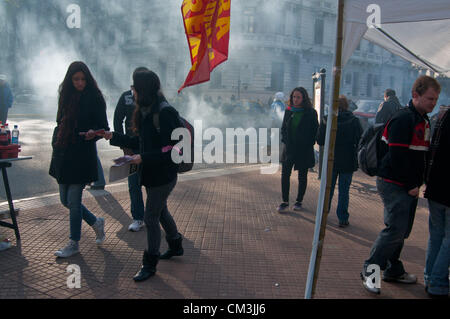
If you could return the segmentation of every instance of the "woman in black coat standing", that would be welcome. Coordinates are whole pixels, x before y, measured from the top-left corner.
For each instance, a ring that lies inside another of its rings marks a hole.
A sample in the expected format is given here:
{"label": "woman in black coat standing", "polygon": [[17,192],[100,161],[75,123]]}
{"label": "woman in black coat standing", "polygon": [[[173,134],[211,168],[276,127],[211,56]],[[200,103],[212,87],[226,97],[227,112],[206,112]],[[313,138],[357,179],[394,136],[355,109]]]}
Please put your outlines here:
{"label": "woman in black coat standing", "polygon": [[[182,245],[182,235],[178,232],[176,224],[167,207],[167,199],[177,183],[178,164],[174,163],[171,156],[172,149],[177,142],[171,138],[172,132],[177,128],[182,127],[177,111],[169,105],[161,91],[160,79],[153,71],[143,70],[133,74],[133,84],[132,88],[136,106],[133,117],[133,130],[136,136],[129,136],[114,132],[105,132],[105,139],[110,140],[111,145],[140,150],[138,155],[133,155],[130,163],[139,165],[140,183],[146,187],[147,199],[144,215],[144,219],[147,230],[147,250],[144,251],[141,270],[132,278],[136,281],[143,281],[156,274],[156,267],[159,259],[168,259],[174,256],[181,256],[184,252]],[[160,223],[164,230],[169,248],[164,254],[160,255],[161,232]]]}
{"label": "woman in black coat standing", "polygon": [[55,252],[56,257],[69,257],[79,252],[78,244],[81,234],[82,220],[86,221],[95,231],[97,244],[101,244],[105,240],[104,219],[95,217],[82,203],[82,192],[86,185],[98,179],[97,164],[96,136],[95,131],[100,129],[109,130],[106,113],[106,104],[102,94],[88,67],[82,62],[73,62],[69,67],[64,80],[59,89],[59,97],[57,117],[57,126],[54,131],[52,141],[53,150],[49,174],[58,181],[61,202],[70,212],[70,240],[67,246]]}
{"label": "woman in black coat standing", "polygon": [[302,205],[303,198],[307,187],[307,179],[308,169],[315,166],[315,162],[314,145],[316,140],[318,125],[317,113],[313,108],[307,92],[303,87],[297,87],[291,92],[290,96],[289,105],[285,112],[281,132],[282,142],[285,146],[283,151],[281,160],[282,164],[282,202],[277,211],[281,213],[288,211],[289,203],[290,177],[293,168],[298,171],[298,179],[299,183],[297,196],[294,210],[300,210]]}
{"label": "woman in black coat standing", "polygon": [[[337,122],[337,132],[334,153],[334,163],[331,187],[330,200],[330,205],[338,177],[339,179],[339,193],[337,211],[340,227],[345,227],[349,225],[349,215],[348,211],[349,201],[349,191],[352,180],[353,172],[358,169],[357,154],[357,149],[363,130],[360,122],[349,109],[349,105],[348,101],[344,95],[340,95],[338,100],[339,112]],[[320,145],[325,145],[326,123],[326,117],[325,121],[320,125],[318,143]]]}

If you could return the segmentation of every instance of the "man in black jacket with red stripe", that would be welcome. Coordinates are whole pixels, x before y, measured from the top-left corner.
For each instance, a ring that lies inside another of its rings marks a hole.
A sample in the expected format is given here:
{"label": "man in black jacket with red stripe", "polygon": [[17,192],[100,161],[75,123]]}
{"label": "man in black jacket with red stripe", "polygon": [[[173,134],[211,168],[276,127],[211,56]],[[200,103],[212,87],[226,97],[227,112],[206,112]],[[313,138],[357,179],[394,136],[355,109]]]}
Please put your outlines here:
{"label": "man in black jacket with red stripe", "polygon": [[415,82],[412,89],[412,98],[408,107],[395,113],[384,129],[382,143],[387,144],[387,152],[381,162],[377,180],[377,188],[384,203],[384,222],[386,226],[380,233],[371,250],[369,258],[365,262],[362,274],[363,286],[372,293],[380,293],[380,287],[373,286],[371,274],[367,271],[370,265],[377,265],[384,271],[382,280],[403,283],[416,283],[417,277],[404,271],[403,265],[399,258],[405,240],[411,232],[418,200],[419,190],[423,183],[426,164],[426,157],[430,142],[430,126],[427,114],[433,111],[438,99],[440,91],[440,85],[434,78],[427,76],[421,76]]}

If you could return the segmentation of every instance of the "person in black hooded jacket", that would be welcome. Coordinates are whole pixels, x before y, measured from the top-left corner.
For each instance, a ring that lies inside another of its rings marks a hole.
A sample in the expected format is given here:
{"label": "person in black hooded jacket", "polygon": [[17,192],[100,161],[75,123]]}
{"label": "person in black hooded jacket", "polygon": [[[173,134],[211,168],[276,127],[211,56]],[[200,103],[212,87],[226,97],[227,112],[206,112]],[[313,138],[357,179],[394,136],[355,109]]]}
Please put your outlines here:
{"label": "person in black hooded jacket", "polygon": [[[339,178],[339,194],[337,212],[340,227],[345,227],[349,225],[348,221],[349,217],[348,209],[349,203],[349,191],[354,171],[358,170],[357,153],[357,148],[363,130],[359,120],[348,110],[349,106],[348,101],[344,95],[339,95],[339,109],[336,139],[334,153],[334,163],[330,197],[330,206],[338,176]],[[321,123],[319,130],[318,145],[325,145],[326,123],[326,117],[325,121]]]}
{"label": "person in black hooded jacket", "polygon": [[[177,142],[171,138],[172,132],[182,126],[178,113],[167,101],[162,93],[159,77],[153,71],[145,70],[133,73],[133,84],[132,88],[135,99],[136,107],[133,118],[133,130],[136,136],[130,136],[115,132],[106,132],[104,137],[113,145],[138,150],[139,154],[132,155],[131,164],[139,164],[140,183],[146,187],[147,197],[144,219],[147,230],[147,248],[144,252],[141,270],[132,278],[136,281],[143,281],[156,274],[156,267],[159,259],[168,259],[174,256],[183,256],[182,235],[178,232],[176,224],[167,207],[167,199],[177,183],[178,164],[174,163],[171,156],[171,151]],[[160,223],[164,230],[169,247],[168,251],[160,256],[161,231]]]}
{"label": "person in black hooded jacket", "polygon": [[55,252],[56,257],[69,257],[79,252],[78,244],[81,234],[82,220],[86,221],[96,231],[96,244],[101,244],[105,240],[104,219],[95,217],[82,203],[82,192],[86,185],[98,179],[97,160],[96,138],[95,130],[109,130],[106,112],[106,104],[102,94],[88,67],[82,62],[73,62],[69,67],[64,80],[60,87],[57,117],[57,126],[54,130],[52,141],[53,152],[50,165],[49,174],[56,179],[59,185],[60,196],[62,204],[70,210],[70,242],[66,247]]}

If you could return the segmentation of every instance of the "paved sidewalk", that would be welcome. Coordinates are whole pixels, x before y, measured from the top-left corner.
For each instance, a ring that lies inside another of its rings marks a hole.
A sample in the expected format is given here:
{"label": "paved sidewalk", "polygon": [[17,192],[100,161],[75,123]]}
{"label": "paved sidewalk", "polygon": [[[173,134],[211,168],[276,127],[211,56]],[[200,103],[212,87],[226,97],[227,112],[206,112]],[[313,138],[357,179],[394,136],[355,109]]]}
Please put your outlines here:
{"label": "paved sidewalk", "polygon": [[[145,230],[134,234],[126,229],[131,221],[129,196],[125,184],[108,186],[106,191],[87,191],[83,202],[95,215],[106,218],[106,242],[99,248],[95,243],[95,234],[87,224],[83,224],[80,254],[67,259],[58,259],[52,254],[67,243],[69,228],[68,210],[60,204],[57,195],[17,203],[21,210],[18,219],[22,240],[17,244],[12,230],[0,227],[0,232],[10,237],[14,248],[0,252],[0,299],[9,298],[186,298],[198,299],[247,298],[303,299],[313,236],[317,200],[320,186],[316,173],[310,173],[303,211],[280,214],[275,211],[281,199],[281,174],[261,175],[257,166],[252,167],[193,172],[182,176],[168,202],[169,208],[184,238],[185,256],[159,262],[156,276],[142,283],[135,283],[131,278],[140,269],[142,253],[146,246]],[[416,274],[419,280],[416,285],[403,285],[382,282],[382,294],[378,296],[371,295],[362,288],[359,273],[373,243],[383,225],[383,210],[381,201],[375,190],[375,180],[357,172],[351,188],[350,213],[350,227],[339,228],[335,212],[337,196],[335,194],[329,219],[315,298],[427,298],[424,288],[423,273],[428,235],[428,210],[425,200],[420,200],[412,233],[403,250],[402,259],[408,272]],[[81,289],[70,289],[66,286],[69,274],[65,269],[72,264],[79,265],[81,270]],[[291,200],[295,199],[297,181],[295,172],[291,180]],[[167,244],[163,238],[161,252],[165,251]]]}

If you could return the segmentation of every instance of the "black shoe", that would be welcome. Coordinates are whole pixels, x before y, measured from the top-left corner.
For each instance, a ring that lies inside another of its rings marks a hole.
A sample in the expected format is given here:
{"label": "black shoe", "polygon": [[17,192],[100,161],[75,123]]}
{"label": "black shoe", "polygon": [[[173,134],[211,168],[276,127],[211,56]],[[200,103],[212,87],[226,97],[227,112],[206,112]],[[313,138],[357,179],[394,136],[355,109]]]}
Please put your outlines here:
{"label": "black shoe", "polygon": [[140,270],[133,278],[134,281],[139,282],[143,281],[155,275],[156,271],[156,264],[157,266],[159,256],[157,255],[149,255],[147,251],[144,251],[142,266]]}
{"label": "black shoe", "polygon": [[448,294],[441,295],[433,294],[428,291],[428,285],[426,285],[425,288],[425,292],[427,293],[430,298],[435,299],[449,299],[450,297]]}
{"label": "black shoe", "polygon": [[290,205],[286,202],[284,202],[280,204],[277,210],[279,213],[283,213],[288,212],[289,206]]}
{"label": "black shoe", "polygon": [[345,227],[349,226],[349,222],[347,221],[339,221],[339,227],[345,228]]}
{"label": "black shoe", "polygon": [[427,291],[428,296],[433,299],[448,299],[450,298],[448,294],[446,295],[442,295],[432,294],[428,292]]}
{"label": "black shoe", "polygon": [[298,202],[298,200],[294,205],[293,209],[294,211],[298,211],[302,210],[302,202]]}
{"label": "black shoe", "polygon": [[375,294],[379,294],[381,293],[381,289],[376,287],[375,288],[372,281],[371,283],[371,279],[367,277],[361,272],[360,274],[362,281],[363,287],[369,292]]}
{"label": "black shoe", "polygon": [[167,240],[169,248],[163,255],[161,255],[159,259],[169,259],[174,256],[181,256],[184,254],[184,250],[182,246],[182,236],[183,235],[179,234],[179,238],[174,240]]}
{"label": "black shoe", "polygon": [[394,277],[387,276],[383,274],[383,281],[388,282],[394,282],[406,284],[414,284],[417,282],[417,278],[416,276],[412,274],[409,274],[406,272],[400,276]]}
{"label": "black shoe", "polygon": [[92,185],[94,186],[90,186],[90,189],[95,190],[104,190],[105,186],[106,185],[94,185],[96,186]]}

